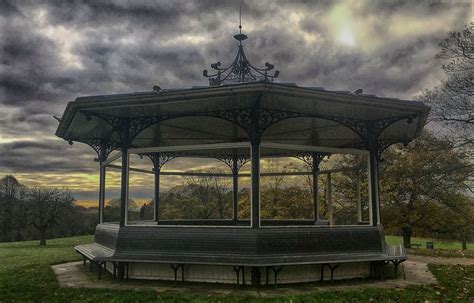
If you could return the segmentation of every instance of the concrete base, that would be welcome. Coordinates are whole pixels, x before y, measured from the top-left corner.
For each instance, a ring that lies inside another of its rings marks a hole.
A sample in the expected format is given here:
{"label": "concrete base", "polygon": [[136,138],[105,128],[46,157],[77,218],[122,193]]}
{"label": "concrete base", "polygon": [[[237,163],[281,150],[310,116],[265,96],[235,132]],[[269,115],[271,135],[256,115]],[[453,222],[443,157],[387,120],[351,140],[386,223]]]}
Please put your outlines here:
{"label": "concrete base", "polygon": [[75,262],[53,265],[52,268],[58,280],[60,287],[75,288],[94,288],[117,289],[153,290],[158,293],[170,291],[196,294],[215,295],[226,295],[268,297],[283,295],[291,295],[324,291],[332,291],[359,290],[363,288],[400,288],[419,285],[437,284],[436,280],[429,270],[426,263],[406,261],[400,267],[402,273],[398,279],[380,280],[348,280],[343,282],[322,284],[316,283],[302,284],[275,288],[271,287],[254,288],[252,287],[237,287],[233,285],[227,284],[177,283],[150,281],[144,280],[140,281],[136,280],[129,280],[119,281],[113,280],[110,276],[104,275],[103,279],[98,280],[96,273],[88,273],[89,266],[83,267],[81,262]]}
{"label": "concrete base", "polygon": [[[206,265],[185,264],[177,269],[176,264],[138,263],[129,263],[129,267],[128,278],[133,279],[158,280],[197,282],[237,284],[237,268],[230,266]],[[321,281],[321,265],[286,265],[288,266],[263,267],[257,268],[245,267],[239,271],[239,284],[251,285],[252,270],[258,270],[260,278],[260,285],[287,284],[293,283],[314,282]],[[333,279],[336,280],[360,278],[367,278],[370,274],[370,263],[366,262],[358,263],[346,263],[340,264],[333,272]],[[329,266],[323,266],[323,278],[326,282],[331,279],[331,271]],[[109,263],[106,269],[113,274],[113,266]]]}

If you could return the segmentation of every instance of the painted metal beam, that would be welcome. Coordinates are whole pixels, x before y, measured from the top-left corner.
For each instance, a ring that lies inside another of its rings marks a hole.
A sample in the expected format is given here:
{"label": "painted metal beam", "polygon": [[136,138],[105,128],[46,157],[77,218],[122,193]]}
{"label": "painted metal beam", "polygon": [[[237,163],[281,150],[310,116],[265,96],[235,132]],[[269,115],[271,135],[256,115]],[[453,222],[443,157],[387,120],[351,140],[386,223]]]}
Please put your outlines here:
{"label": "painted metal beam", "polygon": [[[162,171],[159,173],[163,176],[195,176],[218,177],[233,177],[233,174],[229,173],[214,173],[192,172],[168,171]],[[314,174],[311,172],[272,172],[268,173],[260,173],[260,176],[264,177],[271,176],[308,176]],[[322,175],[326,174],[342,172],[360,170],[365,169],[361,167],[348,167],[350,168],[345,168],[324,170],[320,170],[315,173],[318,175]],[[151,170],[142,169],[130,167],[129,171],[142,173],[149,174],[153,174],[155,173]],[[105,167],[113,169],[121,170],[121,166],[109,164]],[[237,177],[251,177],[251,173],[239,173]]]}

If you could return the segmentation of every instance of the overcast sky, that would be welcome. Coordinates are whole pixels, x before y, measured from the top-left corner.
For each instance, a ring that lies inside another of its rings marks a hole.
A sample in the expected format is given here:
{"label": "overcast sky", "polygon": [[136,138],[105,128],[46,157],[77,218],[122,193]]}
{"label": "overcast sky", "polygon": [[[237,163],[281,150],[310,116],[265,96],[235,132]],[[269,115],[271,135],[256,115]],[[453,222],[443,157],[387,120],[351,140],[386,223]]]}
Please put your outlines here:
{"label": "overcast sky", "polygon": [[[238,31],[239,1],[21,1],[0,1],[0,175],[13,174],[23,183],[30,185],[44,185],[71,188],[79,199],[95,199],[97,184],[97,163],[93,163],[94,151],[81,144],[70,145],[53,135],[58,124],[51,115],[61,116],[68,101],[86,95],[150,91],[155,84],[167,89],[208,84],[201,71],[214,62],[230,63],[237,50],[237,43],[231,36]],[[471,1],[256,1],[242,1],[243,32],[250,37],[244,42],[247,55],[254,65],[261,66],[268,60],[281,72],[279,81],[344,90],[364,89],[364,93],[403,98],[415,98],[422,90],[434,87],[442,80],[441,62],[435,59],[439,42],[449,31],[461,29],[474,19]]]}

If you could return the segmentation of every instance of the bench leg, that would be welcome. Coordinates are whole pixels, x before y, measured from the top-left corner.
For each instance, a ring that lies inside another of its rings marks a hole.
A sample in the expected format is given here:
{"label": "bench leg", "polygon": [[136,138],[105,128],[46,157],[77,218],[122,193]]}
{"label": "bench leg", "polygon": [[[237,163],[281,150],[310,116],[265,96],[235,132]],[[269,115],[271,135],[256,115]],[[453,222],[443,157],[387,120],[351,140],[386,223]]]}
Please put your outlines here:
{"label": "bench leg", "polygon": [[102,276],[102,266],[103,266],[101,262],[97,262],[98,272],[98,279],[100,280]]}
{"label": "bench leg", "polygon": [[328,264],[329,267],[331,272],[330,275],[330,281],[333,282],[334,272],[339,266],[339,264],[336,264],[332,266],[331,264]]}
{"label": "bench leg", "polygon": [[398,272],[399,264],[403,261],[397,260],[392,260],[391,262],[393,263],[394,267],[394,277],[397,278],[398,278]]}
{"label": "bench leg", "polygon": [[119,280],[123,280],[125,276],[125,263],[121,262],[117,262],[117,266],[116,264],[117,270],[117,279]]}
{"label": "bench leg", "polygon": [[265,269],[265,277],[266,275],[265,280],[266,281],[265,284],[268,285],[269,283],[269,272],[270,266],[267,266]]}
{"label": "bench leg", "polygon": [[233,269],[236,274],[236,279],[237,285],[240,285],[240,280],[239,282],[240,277],[240,273],[241,267],[239,266],[233,266]]}
{"label": "bench leg", "polygon": [[172,264],[170,265],[174,272],[174,280],[177,281],[177,274],[179,269],[181,268],[181,281],[184,281],[184,265],[182,264],[177,264],[176,266]]}
{"label": "bench leg", "polygon": [[126,265],[126,278],[128,281],[129,277],[129,263],[128,262],[124,265]]}
{"label": "bench leg", "polygon": [[283,268],[283,266],[281,266],[277,269],[273,268],[274,276],[274,286],[276,289],[277,283],[278,275],[281,271]]}

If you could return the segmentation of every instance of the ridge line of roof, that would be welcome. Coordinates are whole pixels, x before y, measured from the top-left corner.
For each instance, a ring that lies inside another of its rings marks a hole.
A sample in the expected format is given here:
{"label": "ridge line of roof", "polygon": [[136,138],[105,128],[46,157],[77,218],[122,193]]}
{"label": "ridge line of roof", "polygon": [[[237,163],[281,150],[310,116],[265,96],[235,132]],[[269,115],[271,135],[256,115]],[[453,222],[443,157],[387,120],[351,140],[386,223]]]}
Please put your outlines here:
{"label": "ridge line of roof", "polygon": [[164,89],[159,92],[151,91],[113,94],[103,95],[94,95],[75,98],[75,102],[110,100],[119,100],[123,98],[156,96],[165,95],[169,93],[176,93],[196,91],[217,90],[256,86],[281,87],[289,88],[292,90],[303,90],[307,91],[325,93],[343,96],[352,96],[365,99],[375,99],[392,101],[402,103],[408,103],[426,106],[423,102],[415,100],[381,96],[378,96],[374,94],[355,94],[348,91],[334,90],[327,90],[322,87],[313,87],[297,86],[292,83],[285,83],[263,82],[258,82],[245,83],[237,84],[233,84],[211,87],[203,86],[179,89]]}

